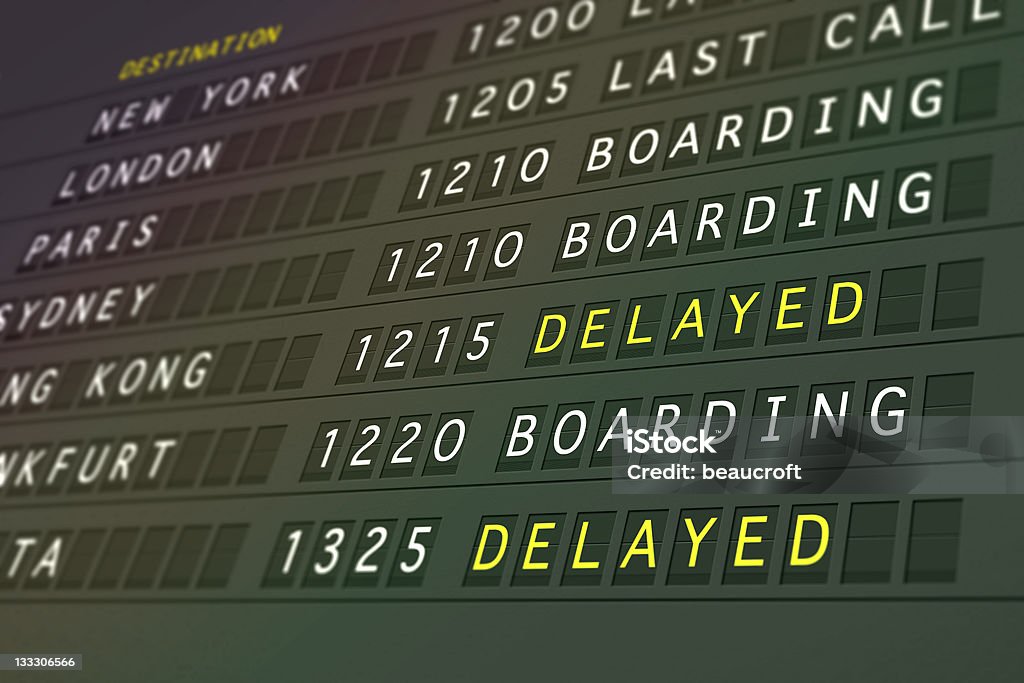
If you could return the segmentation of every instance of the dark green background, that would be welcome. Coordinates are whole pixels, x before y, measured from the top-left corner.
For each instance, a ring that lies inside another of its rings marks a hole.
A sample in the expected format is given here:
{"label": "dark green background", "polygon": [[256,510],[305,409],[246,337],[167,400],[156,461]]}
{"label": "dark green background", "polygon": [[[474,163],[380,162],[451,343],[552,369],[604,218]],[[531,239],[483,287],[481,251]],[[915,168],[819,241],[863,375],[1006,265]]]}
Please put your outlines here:
{"label": "dark green background", "polygon": [[[612,496],[607,468],[544,470],[495,472],[512,408],[587,402],[746,390],[748,410],[756,388],[809,385],[856,380],[855,407],[870,380],[913,377],[915,408],[925,408],[925,376],[974,372],[972,415],[1021,415],[1019,273],[1022,79],[1020,6],[1002,2],[1006,20],[983,31],[961,31],[966,2],[935,3],[956,11],[953,35],[817,61],[811,39],[808,62],[630,100],[602,103],[599,94],[611,56],[659,45],[809,18],[810,36],[831,11],[878,12],[878,2],[712,2],[691,16],[622,29],[623,1],[602,2],[588,36],[455,65],[451,58],[466,23],[543,3],[512,0],[474,3],[259,3],[161,8],[119,2],[87,9],[68,2],[18,6],[3,27],[0,157],[2,299],[178,274],[194,274],[280,258],[353,251],[336,299],[134,325],[3,342],[2,368],[322,334],[302,387],[260,391],[0,415],[3,445],[226,428],[288,426],[263,483],[164,484],[154,490],[0,494],[0,531],[247,523],[249,530],[226,587],[3,590],[0,594],[0,652],[83,653],[86,667],[79,673],[0,674],[0,680],[473,680],[669,678],[687,680],[1018,680],[1022,539],[1015,529],[1022,505],[1018,496],[963,496],[953,579],[926,583],[908,577],[912,496],[761,496],[696,498]],[[843,581],[836,561],[823,585],[780,585],[781,562],[771,562],[767,585],[726,586],[716,574],[708,586],[593,587],[515,587],[462,587],[481,516],[521,515],[509,552],[516,554],[528,514],[722,507],[780,506],[785,520],[792,505],[900,500],[890,580],[868,585]],[[928,271],[919,331],[792,345],[623,360],[526,368],[526,360],[541,309],[603,301],[765,283],[855,273],[921,265]],[[590,183],[577,183],[589,135],[685,116],[767,103],[927,74],[948,75],[946,110],[939,125],[799,148]],[[567,218],[665,203],[711,197],[884,172],[881,221],[865,233],[783,244],[780,227],[773,245],[670,259],[551,272]],[[22,253],[37,230],[382,172],[368,216],[284,230],[216,242],[201,232],[195,244],[42,271],[15,272]],[[403,99],[410,103],[397,140],[333,156],[52,208],[49,204],[66,170],[80,163]],[[136,96],[424,32],[437,31],[423,71],[333,93],[87,145],[82,141],[99,107]],[[442,518],[440,532],[422,588],[260,588],[270,554],[284,522]],[[476,411],[456,475],[299,483],[320,423],[343,420],[447,413]],[[355,329],[456,318],[502,313],[499,339],[486,373],[338,386],[334,381]],[[524,255],[513,279],[368,295],[386,244],[529,224]],[[552,140],[556,151],[542,191],[405,212],[398,209],[415,165]],[[570,64],[579,65],[567,110],[450,135],[425,135],[440,91]],[[124,58],[277,21],[286,27],[278,48],[123,84],[114,78]],[[900,169],[935,164],[943,188],[950,162],[990,157],[989,182],[937,193],[937,206],[923,224],[897,228],[887,222],[891,177]],[[933,326],[939,263],[982,258],[984,267],[977,324],[948,330]],[[895,2],[915,17],[918,2]]]}

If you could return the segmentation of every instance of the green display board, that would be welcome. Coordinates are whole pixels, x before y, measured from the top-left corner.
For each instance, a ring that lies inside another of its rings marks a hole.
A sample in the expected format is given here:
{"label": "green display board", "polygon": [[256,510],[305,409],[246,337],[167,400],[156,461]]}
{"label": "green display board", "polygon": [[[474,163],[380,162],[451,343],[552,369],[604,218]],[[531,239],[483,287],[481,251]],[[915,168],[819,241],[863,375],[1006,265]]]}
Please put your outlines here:
{"label": "green display board", "polygon": [[[151,5],[40,3],[7,8],[0,65],[0,679],[120,681],[551,680],[1019,680],[1023,537],[1015,531],[1024,507],[1020,279],[1024,89],[1021,5],[1003,0],[525,0],[346,3],[254,3]],[[675,436],[688,450],[654,454],[641,435]]]}

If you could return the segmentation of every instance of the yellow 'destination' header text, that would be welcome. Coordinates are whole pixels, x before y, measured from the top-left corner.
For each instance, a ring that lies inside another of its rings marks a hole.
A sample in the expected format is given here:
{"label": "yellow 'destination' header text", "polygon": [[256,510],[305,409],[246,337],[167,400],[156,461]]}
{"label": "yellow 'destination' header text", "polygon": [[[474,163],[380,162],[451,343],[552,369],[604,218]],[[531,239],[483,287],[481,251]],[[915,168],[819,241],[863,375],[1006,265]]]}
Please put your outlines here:
{"label": "yellow 'destination' header text", "polygon": [[124,61],[118,76],[119,81],[142,77],[166,70],[179,68],[235,54],[251,51],[277,43],[283,29],[283,24],[261,27],[227,35],[207,41],[182,46]]}

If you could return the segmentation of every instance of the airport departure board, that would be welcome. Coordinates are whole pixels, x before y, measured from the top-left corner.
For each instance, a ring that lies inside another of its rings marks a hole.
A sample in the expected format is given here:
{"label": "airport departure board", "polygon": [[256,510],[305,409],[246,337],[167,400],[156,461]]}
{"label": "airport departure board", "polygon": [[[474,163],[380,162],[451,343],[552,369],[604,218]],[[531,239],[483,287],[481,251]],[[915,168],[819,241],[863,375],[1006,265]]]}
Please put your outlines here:
{"label": "airport departure board", "polygon": [[1024,551],[1021,261],[1023,257],[1024,5],[1010,0],[378,0],[139,3],[45,1],[4,6],[0,59],[0,681],[438,681],[530,680],[1020,681]]}

